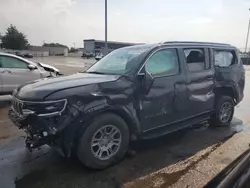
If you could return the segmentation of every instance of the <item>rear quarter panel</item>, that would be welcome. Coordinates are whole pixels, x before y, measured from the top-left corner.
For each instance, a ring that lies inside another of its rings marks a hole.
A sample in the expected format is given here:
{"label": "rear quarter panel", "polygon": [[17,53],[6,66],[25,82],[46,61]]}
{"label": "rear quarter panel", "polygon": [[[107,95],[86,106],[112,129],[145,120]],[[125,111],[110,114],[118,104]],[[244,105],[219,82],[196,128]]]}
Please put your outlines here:
{"label": "rear quarter panel", "polygon": [[[227,87],[232,88],[236,99],[236,103],[239,103],[242,99],[244,95],[245,77],[245,71],[243,66],[236,52],[236,56],[237,58],[236,63],[228,67],[215,67],[215,86],[216,88],[223,87]],[[214,58],[213,61],[214,63]]]}

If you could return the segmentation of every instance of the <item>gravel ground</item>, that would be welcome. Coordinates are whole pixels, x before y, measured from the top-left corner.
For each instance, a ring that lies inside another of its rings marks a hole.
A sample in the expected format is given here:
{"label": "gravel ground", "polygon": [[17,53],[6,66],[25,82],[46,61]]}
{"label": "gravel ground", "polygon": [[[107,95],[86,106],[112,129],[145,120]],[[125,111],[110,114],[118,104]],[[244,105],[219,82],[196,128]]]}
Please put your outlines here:
{"label": "gravel ground", "polygon": [[[244,100],[236,107],[234,119],[230,127],[223,127],[211,129],[204,125],[200,127],[195,127],[153,140],[141,141],[132,144],[133,154],[127,155],[123,161],[116,165],[103,171],[95,171],[84,168],[77,161],[64,159],[51,149],[44,147],[31,153],[26,150],[23,145],[23,132],[16,129],[7,117],[7,108],[0,109],[0,187],[35,188],[81,188],[96,188],[125,187],[123,188],[148,187],[202,187],[213,177],[227,165],[249,147],[250,123],[249,110],[250,94],[250,86],[246,84],[245,94]],[[49,58],[38,59],[43,62],[51,64],[59,68],[65,74],[70,74],[78,71],[82,68],[84,69],[94,63],[94,60],[85,60],[78,58],[49,57]],[[247,78],[246,83],[250,81],[250,72],[247,72]]]}

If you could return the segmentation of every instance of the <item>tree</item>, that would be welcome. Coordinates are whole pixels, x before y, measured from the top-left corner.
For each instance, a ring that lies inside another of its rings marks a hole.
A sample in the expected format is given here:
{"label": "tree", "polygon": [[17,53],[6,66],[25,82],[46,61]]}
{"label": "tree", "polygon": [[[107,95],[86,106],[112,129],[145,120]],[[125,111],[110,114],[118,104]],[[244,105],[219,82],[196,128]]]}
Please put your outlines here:
{"label": "tree", "polygon": [[44,42],[43,47],[62,47],[69,48],[67,46],[59,43],[45,43]]}
{"label": "tree", "polygon": [[77,49],[76,49],[72,47],[71,47],[69,51],[70,52],[77,52]]}
{"label": "tree", "polygon": [[15,49],[20,50],[27,49],[27,48],[29,45],[28,41],[26,37],[23,33],[19,32],[15,26],[11,25],[10,26],[7,30],[4,36],[1,37],[2,43],[2,47],[8,49]]}

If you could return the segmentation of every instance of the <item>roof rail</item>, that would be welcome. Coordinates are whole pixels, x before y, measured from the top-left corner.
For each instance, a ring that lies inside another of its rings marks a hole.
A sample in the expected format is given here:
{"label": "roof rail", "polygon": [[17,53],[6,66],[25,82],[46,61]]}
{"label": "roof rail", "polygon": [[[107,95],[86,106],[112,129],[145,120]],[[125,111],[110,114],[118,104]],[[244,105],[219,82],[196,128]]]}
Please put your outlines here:
{"label": "roof rail", "polygon": [[198,44],[209,45],[213,45],[228,46],[232,46],[230,44],[222,43],[208,42],[203,42],[189,41],[166,41],[168,42],[164,42],[164,44],[173,44],[174,43],[179,44],[177,43],[182,44]]}

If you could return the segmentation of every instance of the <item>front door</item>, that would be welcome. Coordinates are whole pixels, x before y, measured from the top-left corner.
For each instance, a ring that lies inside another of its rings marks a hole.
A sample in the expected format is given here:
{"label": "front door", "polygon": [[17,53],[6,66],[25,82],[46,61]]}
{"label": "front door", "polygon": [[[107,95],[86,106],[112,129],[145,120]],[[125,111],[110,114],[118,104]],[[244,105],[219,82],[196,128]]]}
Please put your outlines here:
{"label": "front door", "polygon": [[0,55],[0,70],[2,85],[2,92],[6,93],[10,93],[16,88],[20,85],[32,80],[39,79],[40,77],[40,73],[38,69],[32,70],[29,69],[27,63],[21,60],[14,57],[6,56],[2,55],[1,57]]}
{"label": "front door", "polygon": [[205,48],[201,48],[197,47],[198,48],[184,48],[182,51],[182,55],[186,66],[187,78],[187,82],[188,104],[190,108],[187,112],[190,117],[205,113],[213,110],[214,104],[214,98],[215,96],[213,91],[214,85],[214,80],[213,82],[214,74],[214,70],[210,62],[211,57],[209,55],[209,49]]}
{"label": "front door", "polygon": [[177,49],[164,48],[166,49],[161,49],[154,52],[152,54],[146,61],[145,66],[141,69],[146,72],[152,77],[153,81],[151,87],[147,93],[141,93],[139,101],[140,111],[140,118],[143,131],[158,128],[166,125],[172,122],[178,121],[186,116],[184,112],[187,106],[185,105],[186,95],[186,78],[183,70],[183,66],[179,62],[178,53]]}

